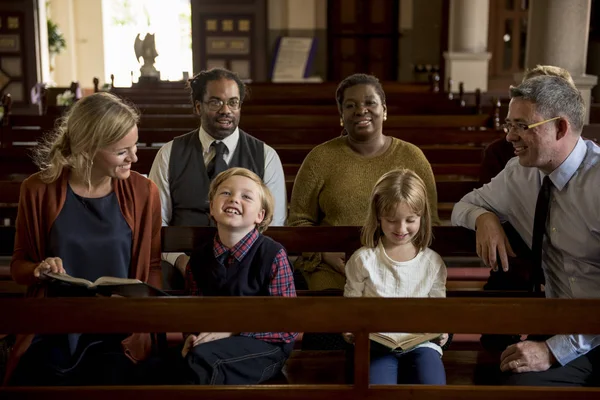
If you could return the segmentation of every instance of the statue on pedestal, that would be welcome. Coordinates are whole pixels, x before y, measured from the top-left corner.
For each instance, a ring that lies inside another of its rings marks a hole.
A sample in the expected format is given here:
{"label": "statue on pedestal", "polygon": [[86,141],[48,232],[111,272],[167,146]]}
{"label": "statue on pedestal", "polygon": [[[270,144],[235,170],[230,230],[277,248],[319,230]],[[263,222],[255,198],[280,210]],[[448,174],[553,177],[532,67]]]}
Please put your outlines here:
{"label": "statue on pedestal", "polygon": [[154,67],[155,59],[158,55],[155,46],[155,35],[147,33],[142,41],[139,34],[136,37],[134,47],[137,61],[141,56],[145,63],[140,67],[141,77],[159,80],[160,78],[160,72]]}

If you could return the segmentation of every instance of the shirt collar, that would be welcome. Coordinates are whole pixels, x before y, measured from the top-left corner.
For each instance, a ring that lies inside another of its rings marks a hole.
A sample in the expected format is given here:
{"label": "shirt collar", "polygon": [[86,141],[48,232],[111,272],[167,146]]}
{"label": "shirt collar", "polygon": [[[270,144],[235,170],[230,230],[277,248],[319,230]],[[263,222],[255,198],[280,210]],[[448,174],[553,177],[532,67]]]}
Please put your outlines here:
{"label": "shirt collar", "polygon": [[219,259],[227,253],[231,254],[240,263],[259,236],[257,229],[253,229],[237,243],[230,249],[223,245],[217,233],[214,238],[214,245],[213,250],[215,258]]}
{"label": "shirt collar", "polygon": [[[549,174],[551,180],[553,184],[559,191],[563,189],[579,168],[585,157],[587,150],[584,140],[580,137],[578,140],[576,145],[565,161],[557,168]],[[545,175],[540,170],[540,182]]]}
{"label": "shirt collar", "polygon": [[[239,127],[236,127],[233,133],[221,141],[226,145],[229,154],[234,151],[237,145],[239,138]],[[216,140],[211,136],[201,127],[199,129],[199,137],[203,148],[203,152],[206,153],[210,151],[210,147],[212,143]]]}

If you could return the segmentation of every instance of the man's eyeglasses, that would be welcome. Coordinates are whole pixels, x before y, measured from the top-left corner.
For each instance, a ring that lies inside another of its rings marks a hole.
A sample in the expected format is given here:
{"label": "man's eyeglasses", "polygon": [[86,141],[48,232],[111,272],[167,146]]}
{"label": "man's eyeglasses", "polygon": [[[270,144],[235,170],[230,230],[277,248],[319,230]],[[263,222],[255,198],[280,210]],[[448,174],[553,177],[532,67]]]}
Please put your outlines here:
{"label": "man's eyeglasses", "polygon": [[227,104],[228,108],[231,110],[237,110],[241,107],[241,103],[239,99],[231,99],[226,102],[222,100],[216,99],[211,99],[211,100],[204,102],[208,107],[210,111],[218,111],[222,109],[225,104]]}
{"label": "man's eyeglasses", "polygon": [[523,123],[513,123],[507,122],[501,126],[503,130],[507,135],[510,131],[519,130],[517,131],[522,131],[530,129],[541,125],[554,120],[560,119],[562,117],[555,117],[550,119],[535,123],[529,124],[530,125]]}

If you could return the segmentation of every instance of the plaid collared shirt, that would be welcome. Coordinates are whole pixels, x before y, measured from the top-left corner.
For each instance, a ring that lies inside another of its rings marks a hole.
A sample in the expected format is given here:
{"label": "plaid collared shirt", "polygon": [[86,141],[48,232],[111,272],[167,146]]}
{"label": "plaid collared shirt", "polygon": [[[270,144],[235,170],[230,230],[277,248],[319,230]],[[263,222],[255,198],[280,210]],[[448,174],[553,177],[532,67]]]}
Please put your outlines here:
{"label": "plaid collared shirt", "polygon": [[[296,297],[295,289],[292,270],[285,249],[281,249],[272,261],[271,274],[271,280],[268,288],[270,296],[291,297]],[[241,262],[259,237],[260,233],[255,229],[250,232],[231,249],[224,246],[219,239],[217,234],[214,239],[213,246],[213,253],[217,261],[224,266],[228,267],[232,266],[235,262]],[[281,342],[290,343],[294,341],[298,334],[294,332],[270,332],[258,333],[244,332],[239,335],[246,336],[269,342]],[[186,271],[186,283],[189,295],[196,296],[203,296],[196,283],[189,262]]]}

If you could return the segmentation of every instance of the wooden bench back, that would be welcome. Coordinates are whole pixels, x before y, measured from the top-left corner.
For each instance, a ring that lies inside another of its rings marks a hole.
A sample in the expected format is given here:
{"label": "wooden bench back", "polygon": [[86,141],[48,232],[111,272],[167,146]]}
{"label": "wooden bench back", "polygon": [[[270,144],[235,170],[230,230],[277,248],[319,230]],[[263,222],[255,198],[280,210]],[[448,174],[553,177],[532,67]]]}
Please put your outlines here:
{"label": "wooden bench back", "polygon": [[[344,252],[349,256],[361,246],[360,239],[360,227],[350,226],[319,226],[315,227],[271,227],[266,230],[265,235],[282,244],[289,254],[299,254],[303,252]],[[473,231],[458,227],[433,227],[434,240],[431,248],[444,257],[477,257],[475,250],[475,236]],[[163,228],[161,236],[162,242],[161,247],[164,252],[189,252],[203,243],[211,241],[216,232],[216,228],[210,227],[181,227],[172,226]]]}
{"label": "wooden bench back", "polygon": [[[11,333],[59,334],[73,332],[92,333],[141,332],[182,332],[201,331],[232,332],[249,331],[253,332],[272,331],[353,332],[355,336],[354,383],[350,385],[277,385],[216,387],[212,386],[180,387],[135,386],[131,387],[83,387],[27,388],[5,387],[0,390],[0,397],[7,399],[39,397],[64,400],[77,398],[96,399],[162,398],[255,399],[307,398],[382,399],[410,398],[415,399],[586,399],[600,396],[599,388],[558,388],[471,386],[398,386],[373,387],[369,385],[369,332],[444,332],[512,334],[526,332],[542,334],[600,333],[599,300],[537,299],[394,299],[366,298],[356,299],[329,297],[304,298],[54,298],[0,299],[2,327],[10,327]],[[60,315],[60,325],[55,319]]]}

